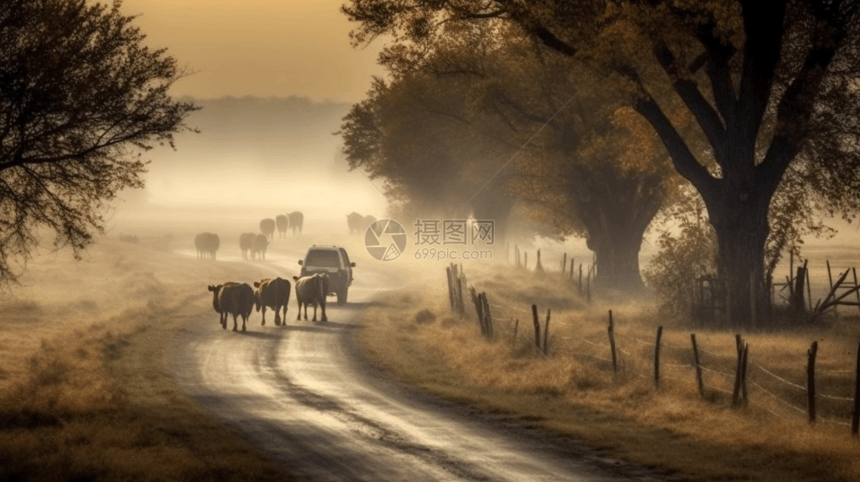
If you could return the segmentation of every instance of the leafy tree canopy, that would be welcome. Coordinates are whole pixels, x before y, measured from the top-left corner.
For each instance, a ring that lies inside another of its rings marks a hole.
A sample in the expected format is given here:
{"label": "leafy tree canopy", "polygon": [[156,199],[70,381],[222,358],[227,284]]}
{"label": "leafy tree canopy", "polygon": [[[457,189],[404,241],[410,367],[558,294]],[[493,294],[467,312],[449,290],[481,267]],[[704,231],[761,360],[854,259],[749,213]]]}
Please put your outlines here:
{"label": "leafy tree canopy", "polygon": [[189,129],[183,121],[196,108],[192,103],[172,101],[168,88],[183,74],[165,50],[152,50],[143,44],[145,36],[133,23],[134,18],[120,14],[120,1],[108,6],[81,0],[8,0],[0,9],[0,282],[14,281],[18,273],[9,262],[27,260],[39,242],[41,227],[54,231],[54,247],[71,246],[76,257],[92,242],[93,232],[103,232],[107,205],[121,189],[142,187],[146,163],[141,158],[141,152],[161,143],[173,146],[174,134]]}

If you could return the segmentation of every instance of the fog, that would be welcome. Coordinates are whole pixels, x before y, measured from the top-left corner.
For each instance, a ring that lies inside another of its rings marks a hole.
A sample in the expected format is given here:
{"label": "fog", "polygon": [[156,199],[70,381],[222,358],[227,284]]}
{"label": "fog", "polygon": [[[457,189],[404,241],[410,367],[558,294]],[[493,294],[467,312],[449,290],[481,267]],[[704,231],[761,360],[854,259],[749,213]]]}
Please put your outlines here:
{"label": "fog", "polygon": [[341,139],[335,134],[350,105],[336,102],[316,102],[300,97],[261,98],[255,97],[226,97],[218,99],[190,99],[203,108],[188,118],[188,125],[200,129],[200,134],[184,133],[177,137],[175,150],[165,146],[143,154],[150,162],[144,189],[123,191],[116,205],[109,229],[124,232],[138,231],[144,226],[182,232],[248,224],[247,230],[257,231],[256,223],[261,219],[300,210],[305,214],[305,229],[346,230],[345,215],[353,211],[380,217],[385,214],[386,202],[380,181],[371,182],[362,172],[350,171],[340,151]]}

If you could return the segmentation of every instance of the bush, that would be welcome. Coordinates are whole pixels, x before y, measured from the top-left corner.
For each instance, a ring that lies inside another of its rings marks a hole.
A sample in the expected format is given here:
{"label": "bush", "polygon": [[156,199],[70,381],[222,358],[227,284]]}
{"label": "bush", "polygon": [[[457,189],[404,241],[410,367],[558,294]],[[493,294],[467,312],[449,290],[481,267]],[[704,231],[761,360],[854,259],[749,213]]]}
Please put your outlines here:
{"label": "bush", "polygon": [[717,245],[714,231],[703,214],[704,208],[698,199],[678,207],[671,218],[678,223],[665,228],[661,231],[657,241],[659,251],[643,274],[647,285],[656,291],[661,312],[668,315],[686,315],[690,313],[695,295],[696,279],[702,275],[715,272]]}

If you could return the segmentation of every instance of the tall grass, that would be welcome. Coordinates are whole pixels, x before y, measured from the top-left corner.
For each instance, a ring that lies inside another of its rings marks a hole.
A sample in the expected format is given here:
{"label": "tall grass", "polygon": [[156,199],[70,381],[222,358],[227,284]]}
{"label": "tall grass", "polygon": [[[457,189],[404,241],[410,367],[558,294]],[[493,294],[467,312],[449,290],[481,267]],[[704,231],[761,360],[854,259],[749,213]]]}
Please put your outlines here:
{"label": "tall grass", "polygon": [[[827,324],[784,332],[743,333],[750,346],[749,406],[733,409],[731,393],[737,355],[733,332],[712,330],[658,317],[650,306],[637,303],[587,304],[565,283],[497,267],[465,267],[470,282],[488,295],[495,323],[496,340],[483,340],[471,304],[465,318],[450,315],[445,295],[428,295],[426,290],[411,292],[407,303],[401,295],[382,298],[383,309],[367,311],[361,340],[372,358],[411,382],[441,394],[512,415],[613,450],[616,455],[646,466],[654,466],[700,480],[857,480],[860,474],[856,442],[845,425],[851,417],[850,401],[819,398],[819,423],[811,427],[806,421],[805,382],[806,352],[811,341],[819,340],[819,392],[845,398],[853,396],[853,372],[860,329],[856,319],[829,320]],[[535,347],[531,304],[538,304],[542,333],[547,308],[552,309],[548,358]],[[707,384],[705,401],[698,395],[689,336],[696,332]],[[620,369],[616,375],[612,372],[607,329],[609,308],[613,310]],[[661,347],[661,381],[657,388],[653,378],[655,332],[658,325],[665,325]],[[417,313],[430,310],[438,321],[415,323]],[[518,318],[517,336],[512,330]]]}

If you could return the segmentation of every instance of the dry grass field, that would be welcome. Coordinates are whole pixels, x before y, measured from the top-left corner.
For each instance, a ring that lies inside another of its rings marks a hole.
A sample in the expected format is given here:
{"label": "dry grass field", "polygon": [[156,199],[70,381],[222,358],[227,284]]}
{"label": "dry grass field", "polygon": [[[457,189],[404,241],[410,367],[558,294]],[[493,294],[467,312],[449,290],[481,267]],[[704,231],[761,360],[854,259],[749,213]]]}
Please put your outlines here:
{"label": "dry grass field", "polygon": [[[365,314],[361,341],[371,360],[405,380],[437,394],[580,439],[613,456],[695,480],[811,481],[860,479],[860,441],[850,436],[851,401],[860,321],[855,315],[832,318],[818,325],[773,332],[742,333],[749,346],[749,402],[746,408],[732,408],[733,377],[737,357],[733,332],[715,330],[658,319],[648,307],[630,303],[587,303],[569,286],[554,279],[516,271],[507,265],[466,265],[469,281],[487,294],[494,318],[495,341],[482,340],[473,304],[466,300],[466,317],[450,314],[443,263],[438,264],[439,277],[408,291],[381,295]],[[805,416],[807,350],[814,339],[819,341],[816,379],[819,393],[831,398],[818,397],[818,422],[811,427]],[[538,304],[542,331],[547,309],[552,309],[548,357],[539,353],[533,343],[532,303]],[[695,332],[704,370],[705,400],[700,397],[696,384],[690,337]],[[619,361],[618,374],[612,372],[607,330],[609,308],[613,310]],[[663,325],[660,388],[655,388],[653,374],[655,334],[658,325]],[[518,318],[518,334],[512,329]]]}
{"label": "dry grass field", "polygon": [[81,262],[75,262],[68,252],[42,254],[30,262],[21,284],[0,299],[0,414],[0,480],[286,480],[290,479],[177,390],[168,374],[164,356],[176,334],[188,321],[204,315],[216,320],[204,280],[223,280],[234,277],[239,269],[247,279],[261,278],[263,268],[226,262],[215,263],[169,252],[170,238],[141,238],[137,244],[106,237],[98,241]]}
{"label": "dry grass field", "polygon": [[[853,373],[860,322],[847,311],[819,325],[775,332],[743,333],[750,346],[750,404],[741,410],[730,405],[735,356],[734,333],[659,320],[647,307],[628,303],[586,303],[566,283],[514,271],[507,265],[466,265],[468,279],[488,294],[495,320],[496,340],[482,341],[470,303],[465,318],[449,314],[443,263],[400,260],[395,263],[413,283],[408,289],[380,294],[363,314],[362,345],[373,362],[430,391],[535,426],[570,435],[591,444],[606,457],[620,458],[696,480],[857,480],[860,476],[860,443],[849,435]],[[176,389],[165,365],[165,354],[184,325],[206,316],[215,326],[210,297],[201,280],[254,279],[267,275],[265,264],[240,263],[231,252],[215,263],[188,256],[191,238],[151,236],[130,244],[112,236],[101,239],[78,263],[66,252],[42,254],[31,262],[21,284],[0,299],[0,480],[288,480],[285,475]],[[810,427],[804,415],[806,352],[812,340],[819,340],[818,391],[832,398],[818,398],[819,422]],[[532,343],[531,302],[538,305],[542,324],[548,308],[552,309],[548,357],[539,354]],[[699,397],[693,373],[689,334],[696,333],[705,371],[706,401]],[[607,310],[613,309],[620,367],[614,376],[608,359]],[[653,387],[653,362],[655,329],[664,324],[660,388]],[[360,252],[359,239],[349,249]],[[512,320],[520,319],[515,337]]]}

